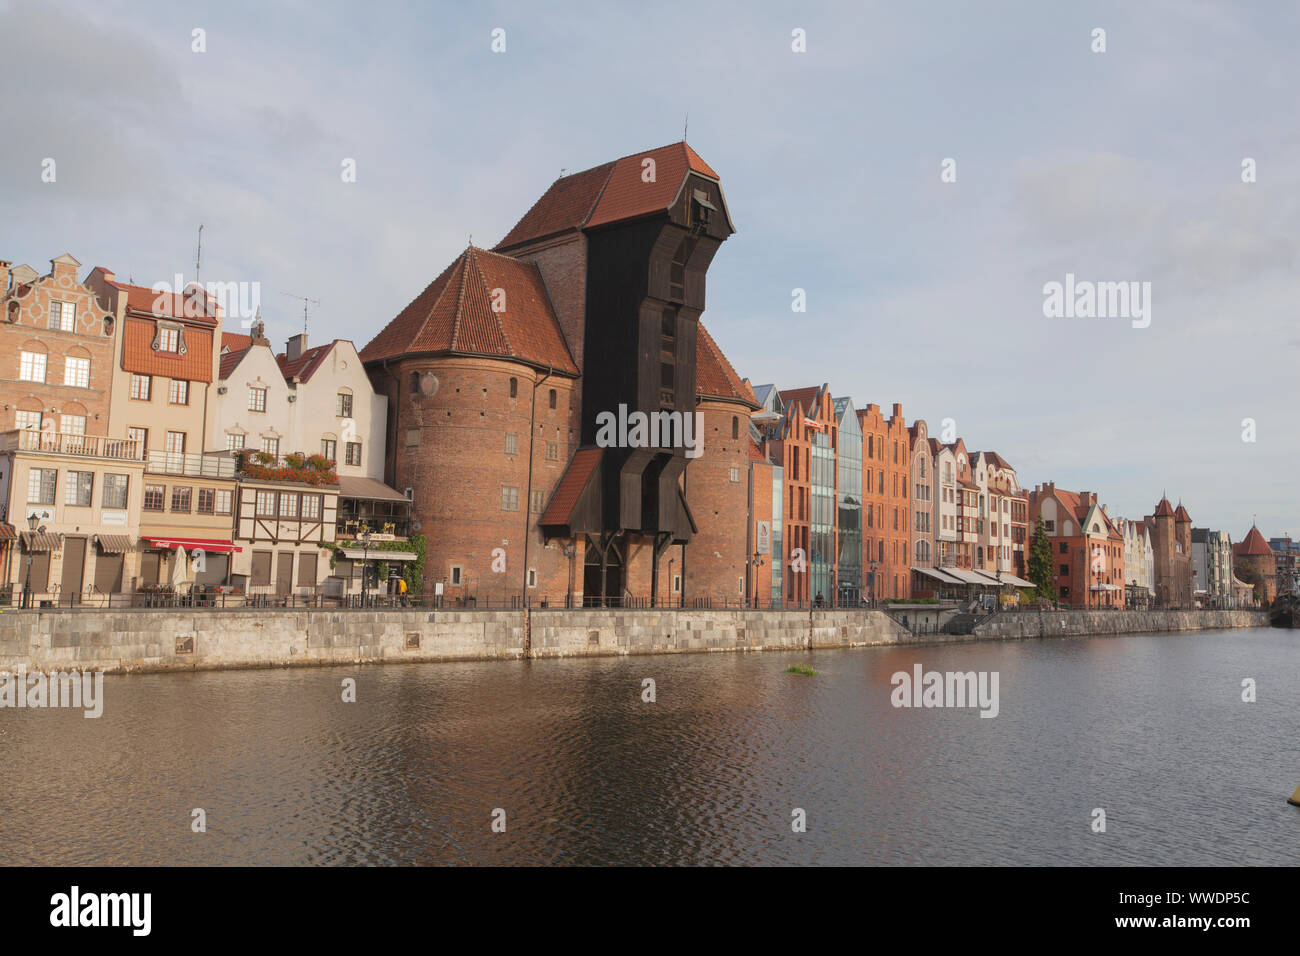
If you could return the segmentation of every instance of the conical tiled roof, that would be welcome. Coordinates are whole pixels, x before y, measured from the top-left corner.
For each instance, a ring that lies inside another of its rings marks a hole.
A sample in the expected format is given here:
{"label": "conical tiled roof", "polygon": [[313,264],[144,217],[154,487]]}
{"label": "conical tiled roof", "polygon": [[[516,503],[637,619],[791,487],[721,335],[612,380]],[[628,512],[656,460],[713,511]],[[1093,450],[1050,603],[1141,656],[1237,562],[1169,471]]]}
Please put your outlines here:
{"label": "conical tiled roof", "polygon": [[1154,517],[1173,517],[1175,513],[1173,508],[1166,497],[1159,502],[1154,513]]}
{"label": "conical tiled roof", "polygon": [[1257,528],[1253,525],[1247,535],[1234,550],[1236,554],[1242,556],[1271,555],[1271,550],[1267,542]]}
{"label": "conical tiled roof", "polygon": [[1175,518],[1177,523],[1190,523],[1192,520],[1189,514],[1180,502],[1175,512]]}
{"label": "conical tiled roof", "polygon": [[552,367],[555,371],[576,374],[578,370],[569,352],[541,276],[536,265],[470,246],[360,352],[363,363],[407,354],[452,353],[516,358],[534,365]]}
{"label": "conical tiled roof", "polygon": [[697,327],[696,368],[696,390],[699,395],[738,400],[756,409],[760,405],[748,383],[740,378],[705,327],[701,322]]}

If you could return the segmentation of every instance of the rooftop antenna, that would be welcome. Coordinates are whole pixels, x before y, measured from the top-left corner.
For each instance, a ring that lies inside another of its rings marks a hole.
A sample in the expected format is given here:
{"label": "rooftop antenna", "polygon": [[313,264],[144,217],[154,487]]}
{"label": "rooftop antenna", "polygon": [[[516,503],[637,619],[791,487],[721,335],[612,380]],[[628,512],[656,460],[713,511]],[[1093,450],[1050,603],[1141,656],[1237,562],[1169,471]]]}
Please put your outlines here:
{"label": "rooftop antenna", "polygon": [[307,334],[308,316],[308,308],[310,304],[319,305],[321,301],[285,292],[279,293],[303,301],[303,334]]}
{"label": "rooftop antenna", "polygon": [[198,284],[200,280],[201,260],[201,237],[203,226],[201,223],[198,230],[198,245],[196,253],[196,271],[195,280]]}
{"label": "rooftop antenna", "polygon": [[684,122],[683,135],[683,142],[687,141],[687,132],[689,121],[689,113],[687,112],[685,116]]}

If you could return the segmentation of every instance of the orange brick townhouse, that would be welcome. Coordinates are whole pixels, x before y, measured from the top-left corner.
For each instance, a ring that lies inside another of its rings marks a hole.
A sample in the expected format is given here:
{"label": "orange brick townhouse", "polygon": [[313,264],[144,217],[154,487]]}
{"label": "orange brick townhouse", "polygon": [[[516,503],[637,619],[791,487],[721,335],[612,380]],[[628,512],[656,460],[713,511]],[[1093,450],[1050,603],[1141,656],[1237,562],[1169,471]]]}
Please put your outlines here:
{"label": "orange brick townhouse", "polygon": [[[386,482],[412,491],[411,519],[427,538],[425,588],[442,588],[445,601],[610,605],[739,603],[757,587],[753,567],[758,524],[752,511],[754,481],[765,482],[770,501],[771,476],[751,466],[750,415],[759,408],[754,396],[701,325],[707,268],[733,229],[718,174],[683,141],[609,162],[556,180],[492,251],[469,246],[359,352],[376,391],[388,397]],[[665,441],[625,428],[613,442],[602,424],[636,415],[671,424]]]}

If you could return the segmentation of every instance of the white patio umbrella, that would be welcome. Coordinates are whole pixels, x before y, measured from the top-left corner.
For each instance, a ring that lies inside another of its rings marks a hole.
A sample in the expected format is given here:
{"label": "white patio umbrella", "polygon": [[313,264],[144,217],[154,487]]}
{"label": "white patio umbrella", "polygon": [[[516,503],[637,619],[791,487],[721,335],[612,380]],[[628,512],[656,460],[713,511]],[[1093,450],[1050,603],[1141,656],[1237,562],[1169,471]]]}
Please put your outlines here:
{"label": "white patio umbrella", "polygon": [[181,593],[184,585],[189,583],[188,563],[185,549],[178,545],[175,550],[170,575],[170,583],[174,593]]}

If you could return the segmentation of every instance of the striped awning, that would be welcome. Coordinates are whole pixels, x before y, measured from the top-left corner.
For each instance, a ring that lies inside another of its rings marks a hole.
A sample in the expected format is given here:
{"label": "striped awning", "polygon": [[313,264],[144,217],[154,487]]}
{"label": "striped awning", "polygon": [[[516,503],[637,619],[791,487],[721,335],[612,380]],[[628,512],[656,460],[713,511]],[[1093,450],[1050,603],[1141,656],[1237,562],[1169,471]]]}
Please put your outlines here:
{"label": "striped awning", "polygon": [[15,529],[12,525],[5,523],[0,523],[0,541],[16,539],[17,533]]}
{"label": "striped awning", "polygon": [[47,552],[60,550],[61,546],[60,535],[46,532],[21,532],[21,538],[23,549],[29,552]]}
{"label": "striped awning", "polygon": [[99,547],[101,552],[107,554],[118,554],[139,551],[138,541],[132,537],[125,535],[101,534],[95,536],[95,542]]}

